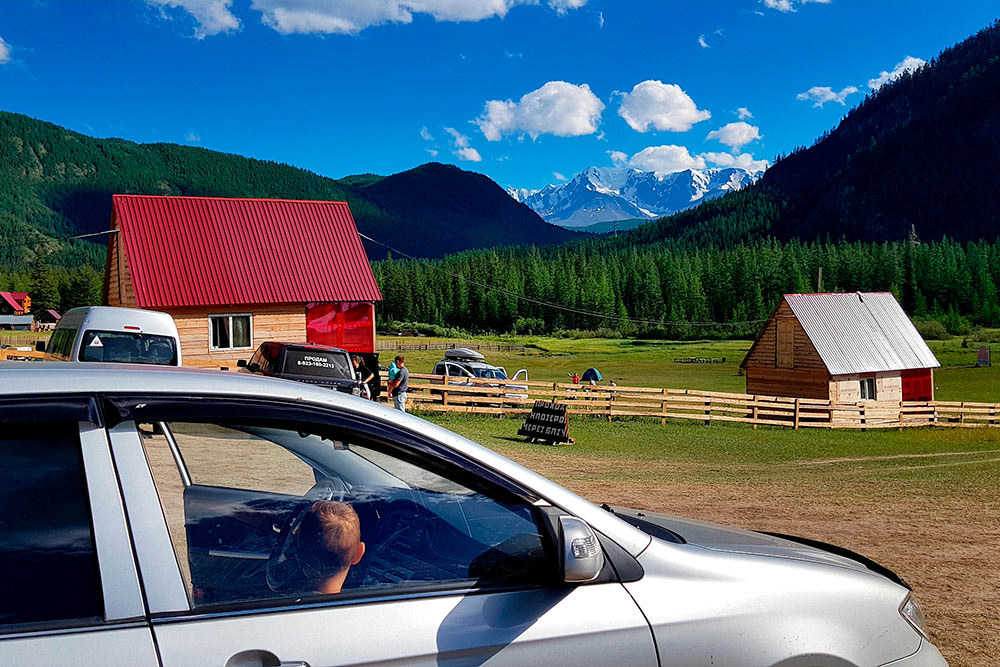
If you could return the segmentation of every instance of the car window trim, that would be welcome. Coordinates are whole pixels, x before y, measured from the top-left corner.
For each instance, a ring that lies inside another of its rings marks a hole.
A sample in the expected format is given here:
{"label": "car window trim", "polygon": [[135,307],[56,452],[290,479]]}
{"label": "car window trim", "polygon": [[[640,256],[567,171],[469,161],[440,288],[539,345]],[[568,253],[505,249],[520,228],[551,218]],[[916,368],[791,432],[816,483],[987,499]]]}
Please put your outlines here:
{"label": "car window trim", "polygon": [[481,487],[485,478],[488,487],[499,489],[531,505],[540,499],[537,494],[491,469],[427,438],[408,430],[353,412],[310,403],[293,403],[283,400],[205,395],[180,396],[168,394],[147,394],[119,393],[102,395],[105,421],[115,428],[124,421],[144,423],[166,421],[193,421],[201,419],[235,420],[246,419],[271,420],[282,422],[304,422],[357,434],[364,439],[383,443],[391,448],[405,453],[420,464],[427,464],[426,456],[444,461],[449,468],[457,469],[462,473],[456,482],[471,483],[472,488]]}
{"label": "car window trim", "polygon": [[79,437],[91,517],[91,523],[103,597],[104,617],[106,621],[123,621],[145,618],[146,612],[122,499],[105,429],[87,422],[79,422]]}

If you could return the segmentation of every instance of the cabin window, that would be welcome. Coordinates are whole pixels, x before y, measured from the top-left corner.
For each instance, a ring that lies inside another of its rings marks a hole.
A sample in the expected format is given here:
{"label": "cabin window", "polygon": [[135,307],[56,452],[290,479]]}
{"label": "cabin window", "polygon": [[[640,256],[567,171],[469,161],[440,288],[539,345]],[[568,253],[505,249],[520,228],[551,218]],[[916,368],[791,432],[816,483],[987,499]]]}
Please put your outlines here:
{"label": "cabin window", "polygon": [[210,315],[209,319],[212,350],[239,349],[248,349],[252,347],[252,316],[248,314],[231,314],[229,315]]}
{"label": "cabin window", "polygon": [[876,382],[874,377],[864,378],[860,380],[860,400],[876,400]]}

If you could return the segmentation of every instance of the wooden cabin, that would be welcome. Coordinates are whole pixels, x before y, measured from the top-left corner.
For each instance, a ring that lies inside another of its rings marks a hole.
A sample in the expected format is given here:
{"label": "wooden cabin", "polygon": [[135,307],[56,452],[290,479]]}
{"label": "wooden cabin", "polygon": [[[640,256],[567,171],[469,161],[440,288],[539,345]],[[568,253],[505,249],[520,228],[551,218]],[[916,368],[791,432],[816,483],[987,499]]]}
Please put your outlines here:
{"label": "wooden cabin", "polygon": [[0,291],[0,330],[14,330],[29,331],[34,328],[34,320],[30,312],[31,304],[30,295],[26,292],[18,292]]}
{"label": "wooden cabin", "polygon": [[104,289],[104,304],[157,310],[171,314],[177,324],[184,361],[232,364],[247,357],[265,340],[327,344],[360,353],[375,353],[374,302],[382,299],[347,203],[340,202],[129,195],[114,195]]}
{"label": "wooden cabin", "polygon": [[745,372],[748,394],[824,399],[847,403],[869,400],[888,401],[928,401],[934,398],[933,370],[939,363],[891,293],[855,293],[832,294],[785,294],[741,364]]}

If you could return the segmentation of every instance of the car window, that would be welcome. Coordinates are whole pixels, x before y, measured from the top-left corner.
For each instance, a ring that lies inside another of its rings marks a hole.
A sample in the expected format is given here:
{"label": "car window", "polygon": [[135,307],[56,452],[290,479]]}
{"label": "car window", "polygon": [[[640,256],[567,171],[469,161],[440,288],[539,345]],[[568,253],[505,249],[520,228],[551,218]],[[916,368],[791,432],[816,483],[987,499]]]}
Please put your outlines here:
{"label": "car window", "polygon": [[55,330],[48,345],[47,350],[51,356],[60,359],[69,360],[72,348],[78,329],[62,328]]}
{"label": "car window", "polygon": [[[504,492],[480,488],[481,484],[464,478],[462,472],[442,473],[438,466],[387,446],[323,429],[251,421],[206,423],[175,422],[139,425],[175,550],[194,607],[236,603],[274,604],[277,599],[340,593],[364,598],[402,591],[447,590],[473,587],[537,585],[553,571],[553,555],[535,507]],[[177,454],[171,451],[170,438],[177,443]]]}
{"label": "car window", "polygon": [[284,373],[292,375],[315,377],[354,378],[354,369],[347,355],[343,353],[320,350],[315,350],[292,348],[286,348],[284,363]]}
{"label": "car window", "polygon": [[145,333],[115,332],[110,331],[87,330],[82,337],[78,359],[83,362],[112,362],[163,365],[177,365],[177,353],[175,341],[172,337]]}
{"label": "car window", "polygon": [[0,432],[0,571],[4,577],[4,589],[0,597],[0,632],[25,630],[35,625],[75,625],[99,620],[103,615],[103,605],[84,477],[77,422],[64,423],[4,424]]}

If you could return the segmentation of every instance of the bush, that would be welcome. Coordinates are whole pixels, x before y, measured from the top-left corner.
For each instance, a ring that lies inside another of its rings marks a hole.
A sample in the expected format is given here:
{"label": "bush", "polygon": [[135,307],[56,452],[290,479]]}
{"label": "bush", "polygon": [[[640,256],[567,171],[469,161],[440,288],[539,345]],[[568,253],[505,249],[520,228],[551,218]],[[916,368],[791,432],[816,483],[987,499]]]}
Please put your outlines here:
{"label": "bush", "polygon": [[946,340],[952,337],[941,322],[933,319],[918,319],[913,320],[914,325],[920,335],[926,340]]}

